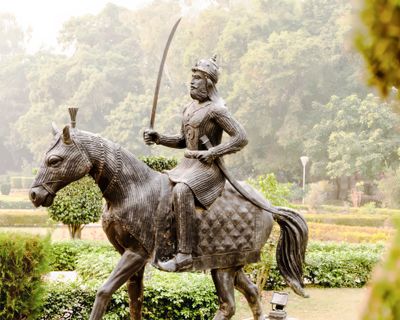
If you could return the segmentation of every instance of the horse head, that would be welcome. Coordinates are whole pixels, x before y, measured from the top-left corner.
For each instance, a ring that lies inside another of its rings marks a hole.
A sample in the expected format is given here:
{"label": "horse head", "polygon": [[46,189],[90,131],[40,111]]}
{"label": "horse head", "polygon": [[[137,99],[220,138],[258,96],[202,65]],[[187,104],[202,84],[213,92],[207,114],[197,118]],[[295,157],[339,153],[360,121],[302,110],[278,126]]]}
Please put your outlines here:
{"label": "horse head", "polygon": [[80,143],[76,134],[78,129],[72,128],[67,124],[61,132],[53,124],[53,134],[55,138],[53,143],[47,151],[35,178],[29,193],[32,203],[37,207],[42,206],[47,207],[52,204],[55,196],[58,191],[72,182],[78,180],[86,175],[92,167],[92,165],[87,153]]}

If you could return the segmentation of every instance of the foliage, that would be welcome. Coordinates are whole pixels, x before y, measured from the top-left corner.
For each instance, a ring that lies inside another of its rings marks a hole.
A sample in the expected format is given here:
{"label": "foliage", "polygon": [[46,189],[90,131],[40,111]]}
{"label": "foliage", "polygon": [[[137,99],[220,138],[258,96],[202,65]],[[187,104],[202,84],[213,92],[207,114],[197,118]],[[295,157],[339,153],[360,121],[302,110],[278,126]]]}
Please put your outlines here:
{"label": "foliage", "polygon": [[397,89],[400,85],[400,63],[398,58],[400,54],[398,45],[400,38],[400,8],[397,0],[365,0],[359,14],[363,25],[358,26],[358,32],[355,40],[358,48],[362,54],[368,67],[369,83],[377,87],[382,95],[386,96],[390,93],[393,87]]}
{"label": "foliage", "polygon": [[363,313],[362,320],[384,319],[393,320],[400,318],[400,312],[399,308],[400,302],[400,276],[399,271],[400,251],[399,247],[400,241],[400,224],[398,218],[396,222],[397,228],[397,232],[385,260],[375,273],[371,282],[372,288],[369,295],[368,302]]}
{"label": "foliage", "polygon": [[322,116],[320,121],[308,132],[305,144],[307,153],[313,161],[311,169],[312,174],[322,177],[326,176],[332,179],[344,176],[366,179],[375,179],[386,167],[397,166],[399,161],[397,151],[400,139],[396,129],[400,124],[398,116],[389,110],[388,105],[371,94],[362,99],[355,95],[342,98],[333,95],[325,106],[314,102],[313,107]]}
{"label": "foliage", "polygon": [[36,319],[37,315],[42,303],[43,291],[42,277],[48,270],[48,264],[47,260],[49,249],[49,239],[36,236],[8,233],[0,233],[0,318],[5,320],[24,319]]}
{"label": "foliage", "polygon": [[386,172],[383,177],[378,183],[378,188],[383,198],[382,202],[384,206],[391,208],[400,208],[400,167],[396,170],[390,170]]}
{"label": "foliage", "polygon": [[332,192],[332,185],[327,181],[323,180],[318,182],[309,184],[308,187],[308,192],[305,198],[305,202],[310,208],[314,209],[322,205],[327,199],[330,192]]}
{"label": "foliage", "polygon": [[0,210],[0,226],[47,226],[49,217],[46,211],[18,210]]}
{"label": "foliage", "polygon": [[[209,276],[201,274],[171,274],[152,271],[150,276],[145,279],[144,303],[143,314],[145,319],[152,319],[156,320],[163,319],[173,320],[190,319],[202,320],[210,319],[217,309],[217,301],[213,284]],[[48,285],[48,291],[40,320],[53,320],[60,319],[63,315],[72,314],[72,319],[87,319],[90,313],[97,289],[102,284],[98,281],[82,285],[78,283],[66,284],[57,283]],[[122,288],[113,295],[104,319],[113,320],[124,319],[128,317],[129,311],[128,296],[125,288]]]}
{"label": "foliage", "polygon": [[307,222],[321,223],[328,224],[348,226],[375,227],[386,227],[391,225],[391,217],[387,215],[377,214],[349,214],[327,213],[307,214],[303,215]]}
{"label": "foliage", "polygon": [[182,10],[190,10],[190,18],[182,20],[185,26],[179,28],[170,49],[163,78],[157,114],[157,131],[179,132],[182,109],[190,99],[187,90],[191,67],[197,59],[217,53],[222,72],[218,87],[230,110],[246,129],[250,144],[234,157],[227,157],[227,161],[244,177],[272,171],[287,181],[300,180],[301,172],[298,161],[304,150],[304,134],[324,117],[312,108],[312,102],[326,103],[332,95],[345,96],[355,93],[363,95],[365,90],[356,80],[361,60],[345,46],[344,39],[351,26],[347,17],[351,12],[351,6],[344,0],[320,0],[306,1],[284,0],[277,3],[271,0],[231,1],[212,1],[206,9],[198,10],[174,0],[158,2],[152,2],[134,11],[110,4],[97,14],[71,18],[64,25],[58,37],[60,45],[69,50],[64,55],[45,50],[29,55],[20,50],[20,36],[10,36],[4,40],[16,45],[10,52],[20,53],[4,63],[6,67],[0,69],[1,106],[8,111],[0,121],[0,135],[5,138],[0,144],[0,154],[5,155],[1,168],[20,167],[23,160],[30,164],[41,156],[51,138],[50,121],[67,121],[66,105],[75,105],[81,108],[77,125],[86,130],[97,132],[123,145],[136,155],[176,152],[159,147],[149,148],[143,144],[141,132],[148,124],[154,84],[161,53],[171,26]]}
{"label": "foliage", "polygon": [[11,190],[11,184],[9,183],[2,183],[0,186],[0,191],[2,195],[9,195]]}
{"label": "foliage", "polygon": [[33,209],[34,207],[31,201],[27,200],[20,200],[14,201],[10,200],[4,201],[6,200],[0,200],[0,209]]}
{"label": "foliage", "polygon": [[[304,276],[307,282],[311,285],[323,287],[362,287],[368,282],[373,268],[380,260],[384,250],[383,245],[369,244],[357,244],[317,242],[311,241],[307,249],[304,271]],[[279,272],[274,258],[270,271],[266,287],[268,289],[279,289],[285,286],[285,282]]]}
{"label": "foliage", "polygon": [[68,226],[72,238],[80,238],[80,232],[85,224],[98,221],[99,220],[102,208],[102,193],[94,182],[92,178],[88,177],[84,177],[78,181],[72,183],[57,193],[53,203],[48,210],[50,216],[53,220],[62,222]]}
{"label": "foliage", "polygon": [[79,253],[75,269],[80,277],[85,281],[88,281],[92,279],[100,279],[104,281],[108,278],[120,258],[119,253],[115,250],[106,250],[101,252],[93,252],[88,251]]}
{"label": "foliage", "polygon": [[178,163],[176,158],[169,158],[161,156],[143,156],[139,158],[151,168],[156,171],[161,172],[165,170],[170,170],[174,168],[177,164]]}
{"label": "foliage", "polygon": [[[89,260],[81,257],[92,254],[96,255],[109,254],[116,254],[115,249],[107,242],[79,241],[63,241],[61,242],[56,242],[52,243],[51,248],[51,255],[50,267],[52,271],[69,271],[76,270],[77,268],[78,261],[83,260]],[[99,259],[94,259],[87,263],[94,263]]]}
{"label": "foliage", "polygon": [[391,238],[394,233],[394,229],[390,228],[363,227],[357,226],[336,225],[321,223],[308,222],[309,231],[309,235],[310,239],[314,240],[329,241],[342,241],[352,243],[370,243],[385,242],[391,239]]}
{"label": "foliage", "polygon": [[250,178],[247,182],[253,186],[261,192],[264,196],[264,197],[270,201],[272,205],[277,206],[282,206],[289,207],[290,205],[288,199],[290,192],[291,188],[291,184],[282,184],[278,182],[274,174],[270,173],[271,174],[262,175],[257,177],[256,180]]}

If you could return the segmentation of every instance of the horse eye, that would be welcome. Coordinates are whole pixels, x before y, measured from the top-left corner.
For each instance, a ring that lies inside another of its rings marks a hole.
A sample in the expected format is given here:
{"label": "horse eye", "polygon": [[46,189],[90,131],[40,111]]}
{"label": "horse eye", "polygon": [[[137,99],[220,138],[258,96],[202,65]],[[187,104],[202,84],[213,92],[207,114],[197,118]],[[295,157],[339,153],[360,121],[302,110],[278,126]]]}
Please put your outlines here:
{"label": "horse eye", "polygon": [[51,156],[48,160],[48,165],[54,167],[60,164],[62,160],[62,158],[58,156]]}

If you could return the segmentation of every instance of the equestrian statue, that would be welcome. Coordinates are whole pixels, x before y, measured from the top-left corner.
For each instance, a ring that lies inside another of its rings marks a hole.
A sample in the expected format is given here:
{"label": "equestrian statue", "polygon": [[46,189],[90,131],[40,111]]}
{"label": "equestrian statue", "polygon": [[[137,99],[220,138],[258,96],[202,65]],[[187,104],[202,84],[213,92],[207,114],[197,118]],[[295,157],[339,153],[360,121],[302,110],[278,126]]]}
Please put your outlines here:
{"label": "equestrian statue", "polygon": [[[161,270],[172,272],[183,272],[199,270],[210,270],[218,297],[219,308],[213,320],[230,320],[235,313],[234,289],[239,290],[247,299],[255,320],[265,319],[257,288],[243,272],[243,267],[247,264],[259,261],[261,249],[269,237],[275,220],[279,224],[281,231],[276,253],[278,268],[288,284],[297,294],[306,297],[303,281],[303,266],[308,237],[308,229],[304,218],[293,209],[274,207],[257,191],[245,183],[236,181],[229,173],[222,160],[223,156],[240,150],[247,144],[246,131],[227,109],[216,88],[219,77],[219,68],[215,57],[199,60],[192,68],[192,79],[190,85],[190,95],[193,100],[183,108],[181,132],[176,135],[163,135],[153,129],[155,100],[150,128],[143,131],[145,144],[158,144],[174,148],[185,148],[184,159],[173,169],[163,173],[154,171],[124,148],[96,134],[76,129],[76,108],[70,108],[71,123],[60,130],[53,125],[54,141],[47,151],[30,190],[30,198],[35,206],[50,207],[58,190],[89,174],[100,188],[106,203],[102,215],[102,226],[109,240],[122,256],[108,279],[98,291],[89,320],[101,320],[112,294],[126,282],[130,301],[130,315],[132,320],[142,320],[144,266],[148,263]],[[221,143],[224,131],[230,137]]]}

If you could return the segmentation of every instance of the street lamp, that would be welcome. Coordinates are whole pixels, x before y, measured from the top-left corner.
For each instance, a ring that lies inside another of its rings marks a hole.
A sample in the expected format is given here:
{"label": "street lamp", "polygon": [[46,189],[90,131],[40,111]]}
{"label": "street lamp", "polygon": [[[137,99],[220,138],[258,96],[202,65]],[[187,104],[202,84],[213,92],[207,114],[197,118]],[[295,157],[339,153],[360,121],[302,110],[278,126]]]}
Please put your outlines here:
{"label": "street lamp", "polygon": [[305,199],[305,175],[306,171],[305,171],[307,163],[308,163],[309,159],[309,157],[305,156],[301,156],[300,159],[303,166],[303,197],[302,202],[304,205]]}

